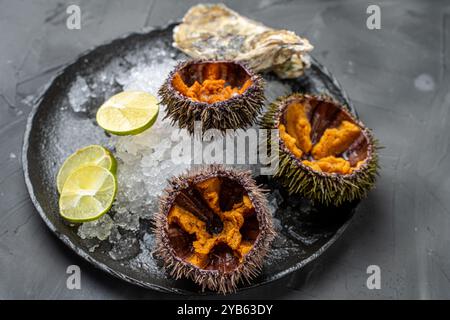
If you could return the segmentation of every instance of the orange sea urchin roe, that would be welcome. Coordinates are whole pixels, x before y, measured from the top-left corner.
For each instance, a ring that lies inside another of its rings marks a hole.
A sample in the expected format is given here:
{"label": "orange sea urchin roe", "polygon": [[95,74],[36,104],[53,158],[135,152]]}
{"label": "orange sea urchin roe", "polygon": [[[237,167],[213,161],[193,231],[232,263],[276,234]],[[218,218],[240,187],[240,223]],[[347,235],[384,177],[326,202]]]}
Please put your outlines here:
{"label": "orange sea urchin roe", "polygon": [[304,164],[309,166],[315,170],[318,171],[331,173],[348,174],[352,172],[352,169],[349,162],[342,158],[338,158],[333,156],[329,156],[318,160],[313,162],[306,160],[303,161]]}
{"label": "orange sea urchin roe", "polygon": [[211,178],[196,185],[197,189],[202,193],[203,197],[213,211],[218,214],[223,224],[223,228],[221,232],[213,235],[207,232],[205,223],[193,214],[176,205],[172,207],[168,215],[168,220],[169,224],[174,223],[178,224],[184,231],[195,236],[195,240],[193,243],[194,252],[187,259],[187,261],[203,269],[208,262],[208,255],[216,245],[225,244],[235,252],[241,262],[244,257],[251,249],[253,245],[247,241],[242,241],[242,237],[240,230],[244,223],[245,217],[253,212],[254,208],[248,196],[244,194],[241,202],[234,204],[232,210],[221,212],[219,204],[219,198],[220,182],[218,178]]}
{"label": "orange sea urchin roe", "polygon": [[348,121],[344,121],[336,128],[332,128],[326,129],[319,141],[312,149],[312,154],[315,159],[320,159],[325,157],[338,155],[346,150],[359,135],[361,130],[358,126]]}
{"label": "orange sea urchin roe", "polygon": [[296,144],[303,152],[308,153],[311,149],[312,145],[310,137],[311,130],[311,126],[307,117],[304,106],[298,103],[293,103],[289,105],[286,111],[286,124],[285,122],[286,129],[289,134],[296,139]]}
{"label": "orange sea urchin roe", "polygon": [[174,88],[187,97],[195,101],[210,103],[227,100],[236,95],[244,93],[252,83],[251,79],[247,79],[241,87],[241,88],[226,85],[226,81],[218,78],[220,74],[219,66],[215,64],[210,64],[204,67],[206,70],[204,74],[206,75],[205,80],[201,83],[195,81],[191,86],[187,86],[178,72],[173,76],[172,84]]}
{"label": "orange sea urchin roe", "polygon": [[281,123],[279,127],[280,137],[284,142],[287,148],[298,158],[302,157],[303,151],[298,148],[296,143],[296,139],[287,133],[286,130],[285,126]]}
{"label": "orange sea urchin roe", "polygon": [[321,172],[345,174],[349,174],[360,167],[365,161],[363,160],[358,162],[353,168],[348,161],[338,156],[347,149],[360,134],[361,130],[357,125],[345,120],[336,128],[330,128],[325,130],[318,143],[313,146],[310,138],[311,132],[311,125],[307,117],[304,106],[299,103],[293,103],[287,107],[285,118],[285,124],[279,124],[280,137],[283,141],[285,145],[292,153],[295,157],[300,158],[304,155],[312,154],[312,160],[303,160],[302,163],[310,167],[314,170]]}

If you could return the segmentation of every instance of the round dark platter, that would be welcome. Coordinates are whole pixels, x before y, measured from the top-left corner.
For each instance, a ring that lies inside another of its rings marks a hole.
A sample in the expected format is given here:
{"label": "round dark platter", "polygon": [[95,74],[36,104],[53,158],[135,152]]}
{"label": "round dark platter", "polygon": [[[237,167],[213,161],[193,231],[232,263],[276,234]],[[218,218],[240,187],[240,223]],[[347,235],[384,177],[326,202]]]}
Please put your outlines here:
{"label": "round dark platter", "polygon": [[[67,245],[79,255],[97,267],[117,277],[134,284],[164,292],[185,294],[200,293],[200,288],[188,280],[174,280],[167,275],[160,262],[154,259],[151,253],[151,241],[146,241],[147,257],[136,262],[135,256],[114,260],[110,254],[111,247],[107,240],[96,244],[89,239],[81,239],[77,233],[77,226],[69,225],[58,215],[58,194],[56,189],[55,178],[58,168],[66,157],[78,148],[91,144],[110,145],[110,138],[95,122],[95,114],[97,109],[106,98],[124,89],[113,77],[105,81],[105,77],[121,74],[141,63],[153,58],[145,53],[156,47],[169,52],[174,59],[182,60],[186,57],[172,46],[172,31],[175,23],[164,27],[141,33],[134,33],[96,48],[81,56],[61,70],[37,99],[29,118],[24,138],[23,153],[23,167],[26,183],[31,199],[42,218],[50,229]],[[314,207],[306,200],[299,197],[289,196],[277,183],[267,176],[260,176],[255,179],[269,191],[268,196],[275,220],[275,225],[279,235],[274,243],[271,256],[267,259],[261,274],[249,284],[241,284],[237,290],[246,289],[271,282],[299,269],[319,256],[341,236],[353,217],[356,204],[338,208]],[[289,91],[328,94],[347,106],[351,112],[356,113],[347,96],[333,76],[312,57],[312,65],[301,78],[288,80],[279,80],[270,74],[264,75],[267,80],[278,83]],[[73,110],[68,99],[69,91],[79,76],[83,77],[90,88],[90,97],[84,104],[82,110]],[[130,235],[142,243],[143,239],[151,236],[150,219],[141,219],[138,230]],[[141,60],[132,58],[142,56]],[[136,255],[143,253],[137,250]]]}

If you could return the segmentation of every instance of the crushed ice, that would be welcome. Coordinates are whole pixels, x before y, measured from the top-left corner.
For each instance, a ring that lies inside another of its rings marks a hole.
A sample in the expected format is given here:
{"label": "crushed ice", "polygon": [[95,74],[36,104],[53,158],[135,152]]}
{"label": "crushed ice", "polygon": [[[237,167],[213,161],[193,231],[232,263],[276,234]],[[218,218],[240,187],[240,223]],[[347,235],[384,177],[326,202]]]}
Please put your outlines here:
{"label": "crushed ice", "polygon": [[78,75],[75,81],[69,91],[68,96],[70,105],[74,112],[87,112],[87,104],[91,96],[91,90],[88,85],[85,79]]}
{"label": "crushed ice", "polygon": [[[140,224],[140,219],[148,219],[152,217],[158,206],[158,199],[167,181],[167,177],[177,175],[185,171],[190,166],[171,162],[171,150],[174,144],[179,142],[170,140],[172,133],[177,129],[171,125],[169,120],[161,120],[164,113],[164,106],[160,106],[160,116],[151,128],[140,134],[133,136],[115,136],[111,138],[110,144],[115,150],[115,156],[118,162],[118,193],[112,210],[99,220],[82,224],[78,231],[79,236],[84,239],[96,238],[100,240],[107,240],[113,247],[108,253],[115,261],[134,257],[144,259],[143,247],[148,255],[148,248],[136,239],[135,232],[139,230]],[[84,111],[83,107],[95,89],[106,99],[114,93],[112,88],[117,85],[124,91],[137,90],[142,90],[156,96],[159,88],[177,62],[172,52],[156,47],[139,55],[130,55],[125,57],[123,63],[114,60],[98,75],[95,87],[90,88],[84,79],[78,76],[69,93],[69,99],[70,105],[74,111]],[[96,246],[92,246],[91,250],[95,250]],[[140,264],[137,259],[134,264]],[[146,260],[142,263],[149,264]]]}
{"label": "crushed ice", "polygon": [[78,235],[83,239],[90,239],[97,238],[100,240],[106,240],[109,236],[114,225],[113,221],[109,215],[106,214],[97,220],[90,222],[84,223],[79,227],[78,231]]}

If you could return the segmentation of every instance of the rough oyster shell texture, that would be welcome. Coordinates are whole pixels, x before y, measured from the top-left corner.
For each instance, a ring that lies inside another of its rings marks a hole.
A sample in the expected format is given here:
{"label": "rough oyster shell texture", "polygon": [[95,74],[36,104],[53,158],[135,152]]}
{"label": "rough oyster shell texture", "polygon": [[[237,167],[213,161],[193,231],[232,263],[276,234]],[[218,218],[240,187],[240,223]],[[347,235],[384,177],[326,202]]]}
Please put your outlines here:
{"label": "rough oyster shell texture", "polygon": [[238,60],[245,63],[255,71],[273,71],[281,78],[294,78],[303,74],[303,70],[310,65],[308,52],[314,49],[308,40],[297,36],[294,32],[270,28],[240,15],[222,4],[200,4],[191,8],[185,15],[181,24],[176,27],[173,34],[174,46],[193,58]]}

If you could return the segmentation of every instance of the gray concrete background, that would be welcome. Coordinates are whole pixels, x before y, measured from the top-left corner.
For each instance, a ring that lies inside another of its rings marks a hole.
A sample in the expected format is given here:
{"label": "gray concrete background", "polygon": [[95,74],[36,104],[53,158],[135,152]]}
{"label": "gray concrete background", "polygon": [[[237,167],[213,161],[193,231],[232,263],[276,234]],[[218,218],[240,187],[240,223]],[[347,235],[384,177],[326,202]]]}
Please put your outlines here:
{"label": "gray concrete background", "polygon": [[[323,0],[291,1],[274,0],[240,1],[225,1],[232,9],[274,27],[287,28],[307,37],[315,46],[314,55],[335,74],[349,94],[363,121],[372,128],[385,148],[381,152],[381,174],[376,188],[361,205],[354,223],[337,243],[317,261],[306,268],[275,283],[238,294],[234,298],[320,299],[329,298],[397,299],[402,298],[450,298],[450,195],[450,155],[449,151],[450,121],[450,3],[443,1],[327,1]],[[108,299],[129,298],[166,299],[175,297],[135,287],[107,275],[85,262],[66,247],[46,228],[29,199],[25,186],[20,161],[23,132],[30,107],[28,101],[61,67],[87,49],[146,26],[161,25],[180,18],[195,1],[110,0],[65,2],[56,0],[34,1],[0,0],[0,299],[53,299]],[[66,29],[66,7],[71,3],[79,4],[82,11],[82,29],[78,31]],[[66,267],[72,264],[80,265],[82,272],[82,290],[66,289]],[[381,30],[367,30],[366,25],[366,9],[369,4],[378,4],[381,9]],[[374,264],[381,267],[381,290],[368,290],[366,286],[366,267]]]}

